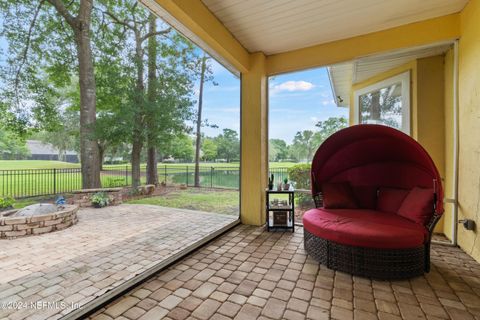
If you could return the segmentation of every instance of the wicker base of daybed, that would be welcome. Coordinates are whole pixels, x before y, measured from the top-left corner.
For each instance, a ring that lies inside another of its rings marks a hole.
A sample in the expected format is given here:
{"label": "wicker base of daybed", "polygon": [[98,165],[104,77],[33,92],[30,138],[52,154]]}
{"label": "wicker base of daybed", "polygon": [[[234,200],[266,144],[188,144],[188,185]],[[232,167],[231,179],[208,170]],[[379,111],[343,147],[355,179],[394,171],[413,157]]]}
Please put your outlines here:
{"label": "wicker base of daybed", "polygon": [[423,275],[426,269],[426,262],[425,258],[426,254],[424,246],[410,249],[384,249],[356,247],[344,245],[317,237],[304,229],[304,240],[305,250],[315,259],[329,268],[351,274],[369,278],[388,280],[410,278]]}

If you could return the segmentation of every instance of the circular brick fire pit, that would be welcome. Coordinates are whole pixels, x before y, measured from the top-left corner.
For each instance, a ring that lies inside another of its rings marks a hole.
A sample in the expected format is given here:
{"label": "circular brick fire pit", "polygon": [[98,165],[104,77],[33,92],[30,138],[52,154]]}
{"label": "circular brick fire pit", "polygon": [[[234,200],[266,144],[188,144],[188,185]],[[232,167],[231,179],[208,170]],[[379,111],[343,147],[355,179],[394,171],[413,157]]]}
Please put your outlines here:
{"label": "circular brick fire pit", "polygon": [[0,215],[0,239],[9,239],[26,236],[42,234],[65,229],[77,223],[77,216],[78,206],[74,205],[66,205],[62,210],[46,214],[30,216],[13,216],[17,210],[11,210]]}

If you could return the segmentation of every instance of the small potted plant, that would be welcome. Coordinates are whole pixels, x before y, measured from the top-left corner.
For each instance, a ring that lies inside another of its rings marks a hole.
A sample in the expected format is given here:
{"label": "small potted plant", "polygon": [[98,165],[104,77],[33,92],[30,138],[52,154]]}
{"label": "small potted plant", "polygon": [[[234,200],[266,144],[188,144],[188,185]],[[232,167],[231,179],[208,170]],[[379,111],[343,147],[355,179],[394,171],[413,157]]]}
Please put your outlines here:
{"label": "small potted plant", "polygon": [[91,201],[92,205],[96,208],[101,208],[106,206],[109,204],[110,200],[108,196],[105,192],[97,192],[91,197]]}
{"label": "small potted plant", "polygon": [[283,191],[284,190],[286,191],[290,189],[290,184],[288,182],[288,178],[286,178],[282,181],[284,181],[283,187]]}

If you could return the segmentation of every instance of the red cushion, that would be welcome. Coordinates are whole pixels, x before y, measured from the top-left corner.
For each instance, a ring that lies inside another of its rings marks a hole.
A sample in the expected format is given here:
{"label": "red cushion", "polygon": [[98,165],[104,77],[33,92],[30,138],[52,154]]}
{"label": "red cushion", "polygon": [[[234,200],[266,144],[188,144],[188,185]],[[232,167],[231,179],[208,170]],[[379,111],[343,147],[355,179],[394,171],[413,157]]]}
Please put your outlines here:
{"label": "red cushion", "polygon": [[379,211],[391,213],[397,213],[403,201],[406,197],[409,192],[409,190],[393,188],[388,188],[382,187],[379,189],[377,205],[376,209]]}
{"label": "red cushion", "polygon": [[336,208],[349,209],[358,208],[350,184],[347,182],[339,182],[337,183],[325,183],[322,185],[323,197],[323,203],[325,208],[329,208],[333,209]]}
{"label": "red cushion", "polygon": [[377,190],[378,188],[374,186],[352,186],[353,193],[359,208],[366,209],[374,209],[376,208],[377,198]]}
{"label": "red cushion", "polygon": [[433,189],[426,189],[415,187],[408,194],[405,198],[400,207],[398,211],[398,215],[402,216],[414,222],[424,225],[429,221],[434,211],[433,204],[434,199],[433,194]]}
{"label": "red cushion", "polygon": [[304,215],[303,218],[304,229],[321,238],[325,239],[346,245],[362,247],[392,249],[413,248],[422,246],[428,238],[428,233],[426,228],[409,220],[395,214],[384,213],[372,210],[356,209],[329,209],[320,208],[308,210]]}

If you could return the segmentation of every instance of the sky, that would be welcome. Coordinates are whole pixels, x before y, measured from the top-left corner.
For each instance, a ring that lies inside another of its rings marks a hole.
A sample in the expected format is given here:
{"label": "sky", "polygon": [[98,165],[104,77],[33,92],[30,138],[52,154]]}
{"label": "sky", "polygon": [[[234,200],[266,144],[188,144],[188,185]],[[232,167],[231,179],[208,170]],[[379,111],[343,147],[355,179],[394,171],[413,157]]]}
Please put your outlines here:
{"label": "sky", "polygon": [[[337,107],[334,102],[326,68],[318,68],[275,76],[269,79],[269,139],[276,138],[284,140],[290,144],[296,132],[306,130],[315,130],[315,124],[330,117],[338,117],[342,116],[348,118],[348,109]],[[203,131],[208,136],[215,136],[224,128],[230,128],[239,131],[240,119],[240,80],[233,75],[220,64],[214,61],[212,65],[214,72],[214,81],[218,83],[218,87],[209,82],[205,87],[204,96],[204,118],[218,125],[218,129],[204,127]]]}

